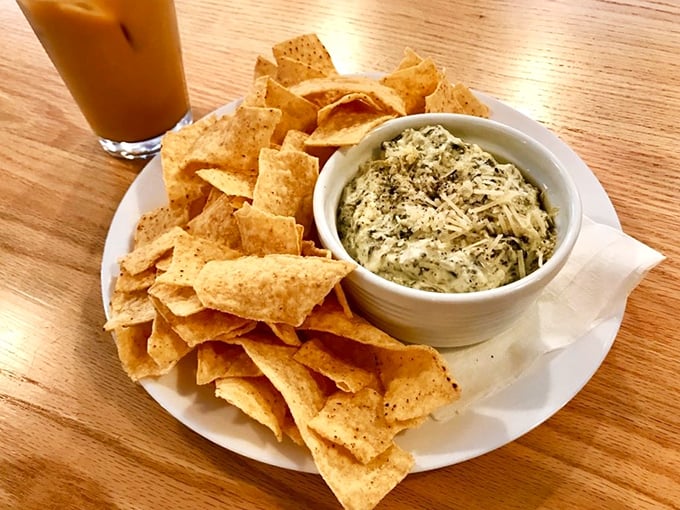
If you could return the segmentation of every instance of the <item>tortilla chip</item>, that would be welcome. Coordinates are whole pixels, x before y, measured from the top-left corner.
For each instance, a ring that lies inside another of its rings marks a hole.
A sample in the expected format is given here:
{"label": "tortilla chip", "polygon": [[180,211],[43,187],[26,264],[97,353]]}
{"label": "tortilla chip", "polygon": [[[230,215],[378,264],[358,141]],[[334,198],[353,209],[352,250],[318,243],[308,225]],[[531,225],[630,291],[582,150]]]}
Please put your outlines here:
{"label": "tortilla chip", "polygon": [[157,277],[156,283],[167,283],[179,286],[191,286],[203,266],[210,260],[221,260],[237,258],[241,253],[231,249],[220,243],[207,238],[186,235],[177,239],[173,252],[171,263],[163,274]]}
{"label": "tortilla chip", "polygon": [[234,114],[231,114],[215,117],[215,121],[196,139],[184,157],[183,165],[183,173],[187,178],[190,176],[192,180],[184,183],[199,183],[204,190],[206,184],[195,176],[195,170],[202,168],[208,168],[221,167],[225,165],[230,161],[228,156],[225,156],[225,148],[234,118]]}
{"label": "tortilla chip", "polygon": [[128,293],[115,291],[112,296],[110,305],[109,320],[105,323],[104,328],[107,332],[119,328],[149,322],[154,318],[153,306],[149,300],[146,290],[141,290]]}
{"label": "tortilla chip", "polygon": [[297,254],[300,254],[301,250],[301,246],[305,232],[305,227],[299,224],[296,224],[295,227],[296,227],[298,242],[299,249],[299,253]]}
{"label": "tortilla chip", "polygon": [[316,246],[315,242],[311,240],[303,240],[301,246],[302,256],[316,256],[326,258],[332,258],[332,255],[330,251],[324,248],[320,248]]}
{"label": "tortilla chip", "polygon": [[282,111],[275,108],[251,108],[242,106],[237,109],[228,142],[233,148],[233,159],[228,167],[244,171],[257,172],[257,165],[260,149],[270,145],[274,131],[281,119]]}
{"label": "tortilla chip", "polygon": [[318,78],[323,78],[327,75],[322,71],[306,63],[287,57],[281,57],[277,62],[277,72],[275,80],[283,86],[287,88],[306,80]]}
{"label": "tortilla chip", "polygon": [[340,337],[344,337],[363,344],[379,347],[398,349],[403,348],[404,344],[393,338],[358,315],[348,317],[338,302],[332,299],[326,299],[322,304],[314,309],[306,318],[302,325],[297,329],[327,332]]}
{"label": "tortilla chip", "polygon": [[282,143],[286,135],[291,129],[309,133],[316,127],[317,115],[317,106],[305,99],[291,92],[282,85],[271,79],[266,79],[264,90],[264,105],[268,107],[279,109],[281,112],[281,119],[277,125],[272,138],[272,142],[278,144]]}
{"label": "tortilla chip", "polygon": [[332,61],[330,54],[316,34],[304,34],[282,42],[278,43],[272,47],[272,53],[280,67],[282,59],[289,59],[303,63],[321,72],[323,76],[328,76],[337,75],[337,71]]}
{"label": "tortilla chip", "polygon": [[172,252],[170,252],[158,259],[155,264],[156,274],[159,275],[166,271],[169,267],[171,263],[172,259]]}
{"label": "tortilla chip", "polygon": [[204,310],[205,308],[196,295],[195,291],[191,286],[177,285],[160,281],[156,281],[148,290],[148,294],[156,298],[174,315],[181,317],[189,316]]}
{"label": "tortilla chip", "polygon": [[354,315],[351,309],[345,293],[341,284],[342,283],[338,283],[334,288],[334,292],[337,300],[346,316],[351,319]]}
{"label": "tortilla chip", "polygon": [[322,374],[332,380],[340,390],[347,392],[356,392],[368,386],[375,388],[380,386],[377,372],[372,372],[354,364],[351,360],[345,357],[339,352],[334,352],[317,338],[312,338],[303,344],[295,354],[294,359],[314,371]]}
{"label": "tortilla chip", "polygon": [[204,342],[228,336],[237,332],[242,333],[245,328],[254,328],[256,323],[233,315],[210,309],[206,309],[194,314],[184,317],[175,315],[159,300],[153,296],[149,297],[156,309],[163,317],[177,334],[192,348]]}
{"label": "tortilla chip", "polygon": [[459,399],[460,388],[451,375],[445,361],[434,348],[424,345],[410,345],[400,349],[388,348],[375,350],[381,379],[386,389],[384,399],[384,417],[389,422],[409,420],[426,416],[438,408]]}
{"label": "tortilla chip", "polygon": [[461,83],[457,83],[454,87],[454,94],[457,101],[463,108],[466,114],[487,118],[489,117],[489,110],[487,106],[477,99],[471,91],[466,86]]}
{"label": "tortilla chip", "polygon": [[365,388],[355,393],[347,393],[340,391],[329,397],[323,409],[309,423],[309,427],[326,439],[347,448],[362,464],[367,464],[392,446],[394,437],[404,429],[413,428],[420,424],[423,420],[414,420],[407,422],[398,422],[388,423],[383,417],[383,397],[373,389]]}
{"label": "tortilla chip", "polygon": [[134,237],[134,247],[136,248],[149,243],[158,237],[176,226],[184,226],[189,219],[188,212],[186,209],[173,209],[168,206],[163,206],[142,214],[136,226]]}
{"label": "tortilla chip", "polygon": [[119,263],[124,270],[133,275],[143,272],[153,266],[156,261],[172,249],[178,237],[187,235],[185,231],[179,227],[174,227],[152,241],[137,248],[119,259]]}
{"label": "tortilla chip", "polygon": [[168,373],[191,349],[174,331],[160,314],[157,312],[152,325],[152,330],[147,342],[147,351],[149,355],[155,362],[162,373]]}
{"label": "tortilla chip", "polygon": [[277,74],[277,65],[265,57],[261,55],[259,55],[256,60],[253,75],[254,81],[262,77],[267,76],[272,78],[276,78]]}
{"label": "tortilla chip", "polygon": [[236,172],[228,170],[218,169],[200,169],[195,172],[199,177],[226,195],[252,199],[255,183],[257,177],[255,173],[247,172]]}
{"label": "tortilla chip", "polygon": [[357,315],[348,319],[337,302],[327,299],[309,315],[299,329],[325,332],[373,347],[383,385],[385,386],[386,418],[390,422],[408,420],[427,415],[435,409],[456,400],[459,395],[459,387],[451,375],[445,361],[434,348],[422,345],[405,345],[385,333]]}
{"label": "tortilla chip", "polygon": [[283,439],[283,428],[287,407],[281,395],[265,377],[253,377],[245,378],[229,377],[215,381],[215,395],[225,400],[236,407],[249,416],[270,429],[280,443]]}
{"label": "tortilla chip", "polygon": [[312,199],[314,188],[319,172],[318,159],[303,152],[295,151],[278,151],[271,149],[263,149],[260,154],[260,171],[254,192],[253,201],[253,206],[278,216],[294,216],[297,224],[304,226],[305,233],[310,231],[313,220]]}
{"label": "tortilla chip", "polygon": [[284,422],[283,429],[284,434],[288,437],[297,445],[306,448],[306,446],[298,428],[294,420],[288,411]]}
{"label": "tortilla chip", "polygon": [[298,346],[302,345],[302,343],[298,336],[296,331],[294,327],[287,324],[275,323],[267,323],[267,324],[277,338],[281,340],[284,344],[294,346]]}
{"label": "tortilla chip", "polygon": [[444,76],[438,84],[436,89],[429,95],[425,97],[425,111],[428,113],[436,113],[440,112],[447,113],[456,113],[463,114],[465,111],[461,104],[457,101],[455,90],[452,84]]}
{"label": "tortilla chip", "polygon": [[373,509],[399,483],[408,475],[414,464],[413,456],[395,444],[391,446],[383,453],[366,464],[362,464],[347,450],[323,438],[310,428],[306,442],[313,456],[319,472],[344,508],[351,509]]}
{"label": "tortilla chip", "polygon": [[243,99],[241,105],[253,107],[266,107],[265,99],[267,84],[269,78],[266,76],[261,76],[254,80],[253,84]]}
{"label": "tortilla chip", "polygon": [[202,269],[195,281],[194,288],[200,300],[207,307],[244,318],[268,322],[280,322],[296,326],[300,325],[316,304],[320,303],[338,281],[354,269],[354,265],[347,262],[315,257],[301,257],[278,254],[273,254],[262,257],[247,256],[232,260],[218,261],[210,261]]}
{"label": "tortilla chip", "polygon": [[255,186],[253,202],[254,207],[278,216],[294,216],[300,204],[300,197],[304,191],[300,182],[295,180],[292,171],[280,156],[280,151],[272,149],[262,149],[260,157],[260,172]]}
{"label": "tortilla chip", "polygon": [[[336,109],[343,107],[350,109],[351,111],[360,110],[372,111],[376,113],[381,113],[380,106],[374,101],[370,95],[362,92],[354,92],[342,96],[332,103],[329,104],[319,110],[317,115],[318,123],[322,124],[326,123]],[[353,105],[350,103],[356,103]]]}
{"label": "tortilla chip", "polygon": [[208,341],[197,346],[197,362],[196,381],[198,385],[208,384],[216,380],[231,377],[257,377],[262,376],[262,373],[252,361],[240,345],[233,345],[218,341]]}
{"label": "tortilla chip", "polygon": [[152,285],[156,277],[156,267],[152,267],[133,276],[123,269],[120,274],[116,279],[114,291],[127,293],[146,289]]}
{"label": "tortilla chip", "polygon": [[217,121],[216,116],[210,115],[177,131],[169,131],[163,137],[161,145],[161,153],[162,175],[169,204],[169,208],[182,215],[186,209],[188,204],[203,194],[205,183],[196,177],[191,170],[187,171],[186,164],[186,159],[196,141]]}
{"label": "tortilla chip", "polygon": [[349,105],[338,107],[328,113],[324,123],[320,123],[305,143],[307,147],[338,147],[354,145],[361,141],[363,137],[373,129],[388,120],[395,118],[395,115],[385,115],[370,108],[360,102]]}
{"label": "tortilla chip", "polygon": [[274,253],[300,255],[300,241],[294,217],[288,216],[277,216],[261,210],[246,203],[242,208],[235,212],[237,223],[241,236],[243,251],[247,254],[261,256]]}
{"label": "tortilla chip", "polygon": [[363,93],[369,96],[378,105],[380,110],[386,114],[401,116],[406,114],[404,99],[392,88],[382,84],[372,78],[356,76],[339,76],[337,77],[306,80],[290,87],[291,92],[305,98],[320,107],[326,106],[351,93]]}
{"label": "tortilla chip", "polygon": [[270,108],[253,107],[240,105],[232,116],[222,118],[196,142],[186,160],[187,168],[194,171],[209,168],[219,168],[236,172],[257,174],[257,158],[261,147],[269,147],[272,135],[281,117],[281,110]]}
{"label": "tortilla chip", "polygon": [[287,150],[305,152],[305,140],[310,136],[306,133],[295,129],[292,129],[287,132],[283,141],[281,145],[281,151],[285,151]]}
{"label": "tortilla chip", "polygon": [[407,68],[416,66],[422,62],[423,58],[410,48],[407,46],[404,50],[404,54],[403,58],[400,62],[396,70],[399,70]]}
{"label": "tortilla chip", "polygon": [[159,375],[162,371],[155,362],[149,355],[147,351],[147,340],[151,334],[152,322],[148,322],[125,327],[117,327],[114,332],[114,337],[120,362],[127,375],[135,382],[144,377]]}
{"label": "tortilla chip", "polygon": [[199,213],[202,212],[212,204],[217,201],[217,199],[224,195],[222,191],[214,187],[211,187],[207,195],[203,208]]}
{"label": "tortilla chip", "polygon": [[229,196],[223,194],[206,206],[203,211],[189,222],[186,227],[186,231],[193,236],[204,238],[220,243],[229,248],[239,251],[241,247],[240,234],[233,214],[235,209]]}
{"label": "tortilla chip", "polygon": [[269,342],[255,334],[237,339],[239,343],[255,364],[283,396],[304,438],[303,428],[307,428],[307,423],[321,410],[325,402],[325,396],[314,378],[306,367],[294,361],[293,356],[298,348]]}
{"label": "tortilla chip", "polygon": [[415,66],[399,69],[384,77],[380,81],[382,84],[392,88],[401,96],[404,101],[407,114],[423,113],[425,110],[425,97],[433,92],[436,88],[441,78],[441,74],[432,59],[428,57]]}

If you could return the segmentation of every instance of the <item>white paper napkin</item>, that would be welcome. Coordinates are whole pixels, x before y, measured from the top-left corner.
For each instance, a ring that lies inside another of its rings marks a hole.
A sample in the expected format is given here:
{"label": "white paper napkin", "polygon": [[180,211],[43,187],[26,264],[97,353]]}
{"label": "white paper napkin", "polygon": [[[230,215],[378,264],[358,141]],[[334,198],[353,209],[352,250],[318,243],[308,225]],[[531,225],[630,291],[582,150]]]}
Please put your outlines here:
{"label": "white paper napkin", "polygon": [[442,352],[462,390],[461,398],[453,404],[437,411],[433,418],[441,421],[451,419],[470,405],[507,387],[541,356],[569,345],[585,335],[601,321],[609,317],[622,306],[630,293],[651,269],[664,259],[663,255],[617,229],[597,223],[584,217],[581,232],[569,260],[554,280],[547,287],[535,303],[509,331],[480,344],[464,348],[446,350]]}

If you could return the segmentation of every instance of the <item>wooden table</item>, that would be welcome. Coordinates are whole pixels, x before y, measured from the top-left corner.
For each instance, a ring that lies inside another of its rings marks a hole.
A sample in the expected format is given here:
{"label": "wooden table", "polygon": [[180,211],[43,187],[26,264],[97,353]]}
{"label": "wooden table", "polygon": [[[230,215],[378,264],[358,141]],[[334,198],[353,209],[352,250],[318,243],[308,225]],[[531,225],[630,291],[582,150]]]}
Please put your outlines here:
{"label": "wooden table", "polygon": [[[465,463],[409,476],[385,499],[379,508],[680,509],[680,404],[678,379],[680,352],[680,268],[678,143],[680,114],[680,5],[670,0],[461,1],[323,2],[176,0],[193,111],[197,117],[243,94],[250,84],[253,61],[275,42],[306,32],[318,32],[342,72],[393,69],[407,45],[432,58],[460,80],[499,99],[538,120],[566,141],[588,164],[610,196],[626,232],[668,256],[631,295],[619,335],[604,364],[582,391],[550,420],[511,444]],[[99,282],[100,260],[109,223],[120,199],[144,164],[113,159],[101,150],[14,1],[0,3],[0,298],[0,508],[53,508],[164,508],[315,509],[339,507],[321,477],[272,467],[219,448],[174,420],[120,369],[111,337],[100,329],[104,321]]]}

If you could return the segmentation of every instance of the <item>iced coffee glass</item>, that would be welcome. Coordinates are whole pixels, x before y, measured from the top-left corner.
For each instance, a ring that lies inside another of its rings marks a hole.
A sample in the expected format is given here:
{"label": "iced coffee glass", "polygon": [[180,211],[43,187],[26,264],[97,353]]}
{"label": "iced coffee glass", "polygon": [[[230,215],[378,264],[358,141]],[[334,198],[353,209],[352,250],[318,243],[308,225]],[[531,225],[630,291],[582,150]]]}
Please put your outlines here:
{"label": "iced coffee glass", "polygon": [[158,152],[163,133],[191,122],[191,113],[183,68],[179,36],[173,0],[16,0],[20,7],[92,129],[99,138],[101,146],[112,155],[131,159],[148,157]]}

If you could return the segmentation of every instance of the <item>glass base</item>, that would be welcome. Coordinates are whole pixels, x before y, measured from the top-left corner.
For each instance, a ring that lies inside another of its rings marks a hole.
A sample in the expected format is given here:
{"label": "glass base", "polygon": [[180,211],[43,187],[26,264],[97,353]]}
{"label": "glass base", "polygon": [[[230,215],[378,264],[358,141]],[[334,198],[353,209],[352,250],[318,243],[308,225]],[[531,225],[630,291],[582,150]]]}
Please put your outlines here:
{"label": "glass base", "polygon": [[[152,157],[159,153],[163,134],[153,138],[135,142],[118,142],[99,137],[99,142],[103,149],[109,154],[115,157],[127,159],[144,159]],[[186,114],[168,131],[175,131],[191,123],[193,121],[191,110],[188,110]]]}

